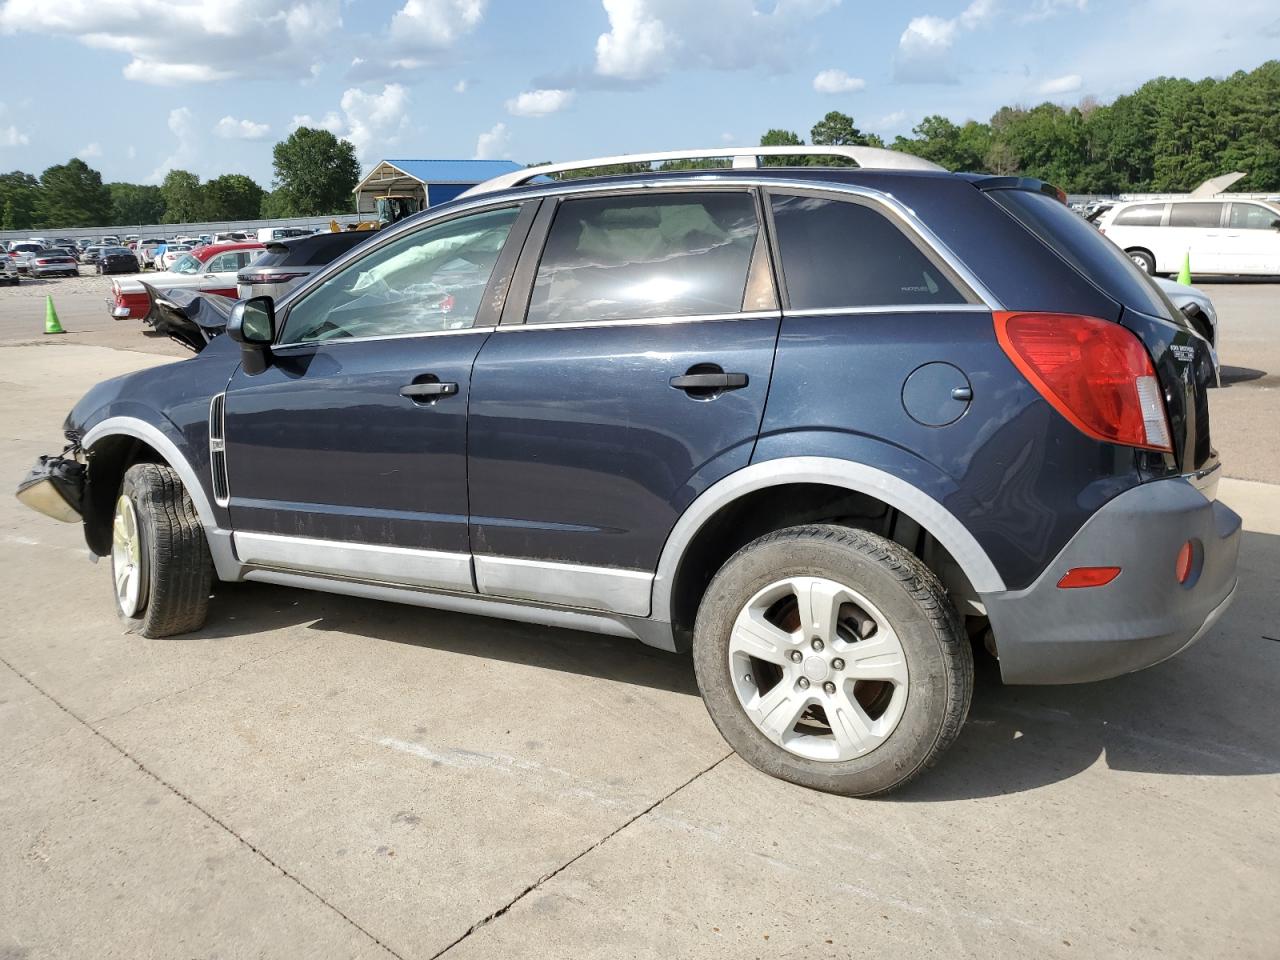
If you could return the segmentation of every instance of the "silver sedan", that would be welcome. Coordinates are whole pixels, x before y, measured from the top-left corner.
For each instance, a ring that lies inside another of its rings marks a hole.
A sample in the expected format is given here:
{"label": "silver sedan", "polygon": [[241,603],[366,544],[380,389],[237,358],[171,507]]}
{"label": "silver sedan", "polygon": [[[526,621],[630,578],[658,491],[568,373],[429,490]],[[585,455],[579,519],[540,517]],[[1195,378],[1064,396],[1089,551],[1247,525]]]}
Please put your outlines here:
{"label": "silver sedan", "polygon": [[26,254],[26,268],[29,276],[33,278],[38,277],[59,275],[70,276],[78,276],[78,264],[76,258],[62,250],[45,250]]}

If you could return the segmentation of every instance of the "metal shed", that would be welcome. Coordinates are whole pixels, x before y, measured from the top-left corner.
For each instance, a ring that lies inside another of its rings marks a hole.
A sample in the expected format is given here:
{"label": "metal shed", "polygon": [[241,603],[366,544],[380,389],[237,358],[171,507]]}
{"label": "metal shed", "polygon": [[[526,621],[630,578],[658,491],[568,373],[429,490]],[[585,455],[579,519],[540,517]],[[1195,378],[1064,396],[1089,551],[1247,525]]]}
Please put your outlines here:
{"label": "metal shed", "polygon": [[354,190],[358,213],[362,215],[376,214],[376,198],[389,195],[410,195],[422,202],[424,209],[453,199],[469,188],[492,177],[522,169],[522,165],[509,160],[425,160],[387,159],[376,164]]}

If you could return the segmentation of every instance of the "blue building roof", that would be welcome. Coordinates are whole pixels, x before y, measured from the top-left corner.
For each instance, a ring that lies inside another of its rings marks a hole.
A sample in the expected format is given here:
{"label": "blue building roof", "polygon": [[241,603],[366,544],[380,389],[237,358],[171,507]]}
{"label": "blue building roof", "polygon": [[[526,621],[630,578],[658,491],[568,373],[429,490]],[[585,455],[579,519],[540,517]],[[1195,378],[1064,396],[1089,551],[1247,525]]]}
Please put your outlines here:
{"label": "blue building roof", "polygon": [[508,160],[407,160],[388,159],[382,162],[391,165],[424,183],[478,183],[498,175],[522,169],[522,165]]}

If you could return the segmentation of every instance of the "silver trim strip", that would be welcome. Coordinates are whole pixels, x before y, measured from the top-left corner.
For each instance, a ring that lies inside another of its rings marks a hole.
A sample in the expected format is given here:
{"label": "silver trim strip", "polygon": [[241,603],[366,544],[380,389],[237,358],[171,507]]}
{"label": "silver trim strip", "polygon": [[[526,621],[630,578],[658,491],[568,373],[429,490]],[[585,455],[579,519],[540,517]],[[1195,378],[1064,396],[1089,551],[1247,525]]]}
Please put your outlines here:
{"label": "silver trim strip", "polygon": [[[209,439],[211,484],[215,502],[222,507],[228,506],[230,498],[229,483],[229,471],[226,458],[225,425],[225,391],[214,395],[210,402],[209,425]],[[224,495],[219,496],[218,491],[221,486]]]}
{"label": "silver trim strip", "polygon": [[479,194],[424,219],[411,219],[379,232],[376,247],[367,248],[361,243],[288,292],[277,305],[278,311],[345,267],[347,263],[369,254],[385,243],[393,242],[403,235],[445,220],[485,208],[497,208],[528,199],[551,196],[657,190],[692,191],[720,188],[725,189],[767,187],[777,192],[800,191],[863,197],[887,206],[954,271],[991,310],[1003,309],[1001,302],[985,287],[952,250],[905,205],[890,194],[860,185],[822,180],[742,176],[724,178],[711,169],[704,174],[677,178],[648,175],[641,179],[625,176],[607,178],[610,182],[582,185],[571,180],[525,188],[510,194]]}
{"label": "silver trim strip", "polygon": [[901,314],[962,312],[991,313],[991,308],[981,304],[966,304],[938,304],[863,306],[805,309],[793,309],[787,312],[788,319],[802,319],[807,316],[821,316],[851,314]]}
{"label": "silver trim strip", "polygon": [[672,589],[680,561],[699,530],[720,509],[744,495],[763,488],[791,483],[817,483],[841,487],[874,496],[911,517],[947,549],[978,593],[1005,591],[1004,581],[977,540],[944,506],[906,481],[876,468],[835,458],[799,457],[756,462],[713,484],[687,508],[673,528],[662,551],[653,584],[652,617],[670,622]]}
{"label": "silver trim strip", "polygon": [[503,325],[495,329],[499,333],[507,333],[523,330],[562,329],[575,329],[579,328],[660,325],[696,322],[731,321],[751,319],[781,319],[781,311],[753,311],[751,312],[627,319],[561,322],[532,324],[524,323]]}
{"label": "silver trim strip", "polygon": [[446,589],[473,594],[470,559],[467,554],[237,531],[232,536],[241,561],[250,566],[275,568],[331,577],[355,577],[391,584]]}
{"label": "silver trim strip", "polygon": [[476,582],[482,594],[542,602],[641,617],[648,615],[654,575],[647,571],[598,567],[514,558],[474,555]]}
{"label": "silver trim strip", "polygon": [[134,417],[111,417],[101,421],[88,431],[81,441],[82,448],[87,450],[106,437],[116,435],[130,436],[144,441],[157,451],[178,474],[194,506],[203,527],[219,577],[224,580],[239,580],[242,569],[235,555],[230,531],[220,528],[207,495],[194,469],[173,441],[152,424]]}
{"label": "silver trim strip", "polygon": [[541,607],[471,595],[446,594],[350,580],[330,579],[298,573],[269,570],[249,570],[243,579],[291,587],[400,603],[472,615],[488,616],[558,628],[577,630],[639,640],[667,649],[675,649],[651,632],[634,630],[620,619],[606,615]]}
{"label": "silver trim strip", "polygon": [[428,331],[401,334],[359,337],[334,338],[322,340],[302,341],[294,341],[273,346],[273,351],[287,351],[292,349],[368,342],[423,338],[485,332],[491,332],[498,328],[493,325],[486,325],[448,330]]}

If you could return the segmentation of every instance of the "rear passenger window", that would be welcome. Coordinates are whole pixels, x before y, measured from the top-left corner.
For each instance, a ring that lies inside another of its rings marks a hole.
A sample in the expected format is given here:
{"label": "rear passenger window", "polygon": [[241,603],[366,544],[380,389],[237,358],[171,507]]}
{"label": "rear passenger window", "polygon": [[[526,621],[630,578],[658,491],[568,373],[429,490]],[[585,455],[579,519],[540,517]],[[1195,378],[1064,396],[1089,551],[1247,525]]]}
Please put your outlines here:
{"label": "rear passenger window", "polygon": [[560,203],[542,255],[526,320],[530,324],[616,320],[737,313],[742,310],[746,282],[758,231],[755,201],[748,192],[712,192],[572,199]]}
{"label": "rear passenger window", "polygon": [[1160,226],[1165,204],[1141,204],[1126,208],[1118,214],[1114,221],[1114,226]]}
{"label": "rear passenger window", "polygon": [[1280,219],[1280,211],[1275,211],[1257,204],[1233,202],[1230,209],[1229,226],[1233,229],[1272,229]]}
{"label": "rear passenger window", "polygon": [[935,264],[889,219],[865,204],[813,197],[771,195],[771,205],[791,310],[824,309],[868,306],[961,304],[967,301]]}
{"label": "rear passenger window", "polygon": [[1220,226],[1223,203],[1218,202],[1207,202],[1203,203],[1173,203],[1171,207],[1169,226],[1174,227],[1209,228],[1216,228]]}

